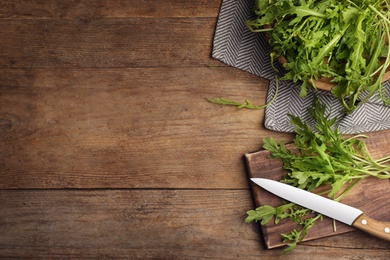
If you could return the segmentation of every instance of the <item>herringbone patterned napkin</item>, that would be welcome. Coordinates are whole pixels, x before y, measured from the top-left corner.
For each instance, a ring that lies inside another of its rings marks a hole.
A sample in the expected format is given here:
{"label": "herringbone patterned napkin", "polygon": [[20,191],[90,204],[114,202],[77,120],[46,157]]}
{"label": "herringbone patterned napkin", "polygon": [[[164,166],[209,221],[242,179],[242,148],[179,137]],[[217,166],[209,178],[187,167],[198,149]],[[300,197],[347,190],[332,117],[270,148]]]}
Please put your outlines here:
{"label": "herringbone patterned napkin", "polygon": [[[212,56],[217,59],[231,66],[241,69],[270,80],[267,101],[271,100],[274,95],[276,89],[275,72],[271,65],[269,54],[270,50],[266,40],[262,33],[253,33],[245,25],[245,20],[254,18],[253,10],[254,0],[223,0],[216,29]],[[269,106],[265,109],[265,127],[271,130],[283,132],[292,132],[293,128],[289,123],[288,113],[302,118],[305,120],[310,118],[307,112],[307,108],[312,105],[315,96],[319,96],[321,101],[327,105],[328,112],[330,112],[332,117],[337,116],[338,120],[336,125],[341,133],[345,133],[352,134],[382,130],[390,128],[390,107],[383,106],[381,101],[373,99],[371,101],[359,106],[352,114],[346,115],[342,112],[342,108],[337,99],[329,93],[325,91],[320,91],[318,95],[313,89],[308,91],[308,95],[304,98],[299,97],[299,87],[289,81],[280,81],[278,94],[276,100]],[[242,97],[244,98],[256,103],[256,97]],[[390,89],[390,80],[384,83],[386,88]],[[282,69],[279,64],[275,64],[281,71]]]}

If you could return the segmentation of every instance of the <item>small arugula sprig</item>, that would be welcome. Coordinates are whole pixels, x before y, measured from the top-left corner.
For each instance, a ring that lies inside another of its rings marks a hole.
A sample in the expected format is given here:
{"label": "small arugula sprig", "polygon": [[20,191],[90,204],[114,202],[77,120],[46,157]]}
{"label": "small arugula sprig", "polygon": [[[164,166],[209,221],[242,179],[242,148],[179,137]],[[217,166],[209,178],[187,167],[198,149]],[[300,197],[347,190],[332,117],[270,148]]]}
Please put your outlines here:
{"label": "small arugula sprig", "polygon": [[284,204],[276,208],[268,205],[260,207],[254,210],[247,211],[248,217],[244,220],[248,223],[255,221],[261,221],[261,224],[264,225],[270,221],[273,217],[275,220],[275,224],[278,224],[280,220],[284,219],[288,219],[301,226],[301,230],[294,229],[288,234],[281,234],[284,243],[287,243],[287,247],[284,251],[287,253],[293,250],[297,245],[297,243],[302,241],[317,220],[322,218],[322,214],[311,215],[315,214],[313,211],[306,209],[293,203],[284,203]]}
{"label": "small arugula sprig", "polygon": [[224,105],[236,106],[238,108],[258,109],[262,109],[266,107],[268,105],[255,105],[248,100],[245,100],[245,103],[243,103],[236,101],[231,100],[224,98],[209,98],[211,99],[206,99],[210,102],[215,104]]}
{"label": "small arugula sprig", "polygon": [[[312,129],[298,117],[289,114],[291,124],[295,125],[295,136],[292,149],[288,149],[282,141],[279,146],[273,138],[265,138],[263,147],[271,153],[270,157],[280,159],[283,163],[283,167],[288,171],[281,181],[285,183],[311,192],[324,184],[330,187],[321,194],[338,201],[344,196],[360,181],[368,177],[375,177],[379,179],[390,179],[390,156],[379,159],[373,159],[370,155],[367,145],[361,138],[367,136],[357,135],[345,139],[335,126],[336,117],[330,119],[330,114],[326,114],[326,106],[315,98],[314,104],[308,110],[309,115],[316,121],[315,129]],[[246,222],[261,221],[262,226],[274,218],[276,224],[282,219],[289,219],[302,226],[300,230],[293,229],[289,234],[281,234],[285,242],[289,242],[286,252],[293,250],[298,242],[302,241],[309,230],[321,216],[320,215],[310,216],[311,211],[305,210],[292,203],[288,203],[276,208],[268,206],[262,206],[247,212]]]}
{"label": "small arugula sprig", "polygon": [[245,104],[237,101],[230,100],[225,98],[208,98],[207,101],[214,104],[235,106],[238,108],[244,108],[257,110],[258,109],[263,109],[271,105],[276,98],[278,94],[279,85],[279,81],[277,77],[276,78],[276,85],[275,92],[271,100],[265,104],[261,105],[255,105],[248,100],[245,100]]}

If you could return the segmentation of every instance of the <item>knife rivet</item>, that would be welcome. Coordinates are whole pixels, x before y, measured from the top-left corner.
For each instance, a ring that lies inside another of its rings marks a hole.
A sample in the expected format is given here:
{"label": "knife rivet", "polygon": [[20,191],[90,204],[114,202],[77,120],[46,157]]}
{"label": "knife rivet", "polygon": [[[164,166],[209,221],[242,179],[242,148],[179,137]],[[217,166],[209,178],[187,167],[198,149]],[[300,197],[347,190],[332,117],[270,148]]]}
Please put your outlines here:
{"label": "knife rivet", "polygon": [[364,219],[360,222],[364,225],[367,225],[367,221],[368,220]]}
{"label": "knife rivet", "polygon": [[390,228],[386,228],[384,229],[385,233],[390,233]]}

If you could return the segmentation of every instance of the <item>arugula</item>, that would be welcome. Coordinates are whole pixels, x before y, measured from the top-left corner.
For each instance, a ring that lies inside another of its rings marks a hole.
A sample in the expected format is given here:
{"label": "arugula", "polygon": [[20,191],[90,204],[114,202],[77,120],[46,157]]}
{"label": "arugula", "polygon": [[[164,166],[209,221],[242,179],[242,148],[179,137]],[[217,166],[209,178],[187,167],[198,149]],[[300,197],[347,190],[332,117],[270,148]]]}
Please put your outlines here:
{"label": "arugula", "polygon": [[276,225],[280,220],[284,219],[288,219],[301,226],[301,230],[294,229],[288,234],[281,234],[284,242],[287,243],[287,248],[285,249],[285,253],[289,252],[296,248],[298,242],[301,242],[305,237],[310,229],[314,224],[316,220],[322,219],[322,215],[318,214],[314,216],[310,216],[314,213],[312,211],[304,208],[293,203],[284,203],[284,204],[275,208],[268,205],[256,208],[255,210],[251,210],[247,212],[248,216],[245,220],[248,223],[255,221],[261,221],[261,225],[266,225],[273,217]]}
{"label": "arugula", "polygon": [[[302,82],[300,93],[302,97],[306,96],[307,90],[317,80],[321,77],[331,78],[336,85],[332,90],[332,94],[338,98],[347,113],[354,111],[358,105],[365,102],[377,93],[386,106],[390,103],[390,98],[382,87],[383,77],[390,63],[390,53],[387,47],[387,41],[390,37],[390,14],[389,1],[381,0],[348,0],[344,1],[332,0],[256,0],[254,11],[256,19],[246,21],[248,27],[254,32],[267,32],[272,51],[270,59],[283,55],[288,61],[283,65],[287,72],[281,79],[296,82]],[[271,29],[266,26],[268,25],[272,25]]]}
{"label": "arugula", "polygon": [[[295,136],[292,149],[288,149],[284,143],[277,144],[273,138],[265,138],[263,148],[271,152],[270,158],[279,158],[283,163],[283,167],[287,170],[287,174],[282,178],[281,182],[309,191],[313,191],[322,185],[326,185],[330,187],[321,194],[338,201],[344,196],[360,181],[370,176],[380,179],[390,179],[390,156],[374,160],[370,155],[367,145],[362,139],[365,135],[355,135],[345,139],[335,126],[336,117],[332,118],[326,112],[326,106],[316,99],[314,105],[308,109],[308,113],[316,123],[314,129],[310,128],[307,123],[295,116],[289,115],[291,124],[295,126]],[[322,215],[310,216],[311,211],[303,209],[292,203],[288,203],[276,208],[268,206],[262,206],[247,212],[246,222],[260,221],[263,226],[274,217],[276,225],[282,219],[289,219],[302,226],[300,230],[294,230],[287,234],[281,234],[285,241],[289,243],[286,252],[294,249],[297,243],[303,240],[309,230]]]}
{"label": "arugula", "polygon": [[268,106],[273,103],[277,96],[279,87],[279,81],[277,77],[276,80],[276,84],[275,93],[271,100],[267,103],[263,105],[255,105],[250,102],[251,101],[245,100],[246,103],[242,103],[240,102],[234,101],[224,98],[210,98],[206,100],[208,101],[215,104],[224,105],[236,106],[238,108],[258,109],[262,109],[267,107]]}

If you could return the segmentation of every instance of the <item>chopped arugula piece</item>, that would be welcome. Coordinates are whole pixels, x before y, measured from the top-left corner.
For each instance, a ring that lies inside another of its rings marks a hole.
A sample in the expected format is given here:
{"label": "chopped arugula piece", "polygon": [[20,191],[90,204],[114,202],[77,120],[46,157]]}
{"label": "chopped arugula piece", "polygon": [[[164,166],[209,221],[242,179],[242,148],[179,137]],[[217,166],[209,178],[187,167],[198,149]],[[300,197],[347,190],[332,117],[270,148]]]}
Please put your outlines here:
{"label": "chopped arugula piece", "polygon": [[354,111],[358,105],[365,102],[375,94],[379,95],[385,105],[390,104],[390,98],[382,87],[383,77],[390,63],[390,53],[387,46],[390,33],[390,1],[376,0],[349,0],[345,1],[329,0],[256,0],[254,11],[256,19],[246,21],[248,27],[254,32],[266,32],[272,49],[271,60],[279,56],[284,56],[288,62],[283,65],[287,72],[281,79],[296,82],[302,82],[300,95],[304,97],[312,83],[322,77],[331,78],[336,85],[332,90],[332,94],[337,97],[347,113]]}
{"label": "chopped arugula piece", "polygon": [[251,101],[245,100],[246,103],[245,104],[240,102],[229,100],[225,98],[210,98],[206,100],[208,101],[215,104],[224,105],[236,106],[238,108],[258,109],[262,109],[267,107],[268,106],[273,103],[273,102],[276,98],[278,93],[279,83],[278,79],[276,77],[276,86],[275,93],[271,100],[267,103],[263,105],[255,105],[250,102]]}
{"label": "chopped arugula piece", "polygon": [[[283,176],[281,182],[309,191],[312,191],[322,185],[331,186],[322,194],[329,198],[338,201],[350,191],[358,182],[367,177],[375,177],[379,179],[390,179],[390,157],[375,159],[371,157],[365,142],[361,139],[364,135],[357,135],[347,138],[343,137],[334,126],[337,118],[331,118],[326,112],[326,106],[316,99],[313,106],[309,108],[309,115],[316,121],[315,129],[311,129],[307,124],[297,117],[290,115],[291,122],[295,127],[295,136],[292,149],[288,149],[283,142],[277,144],[273,138],[265,138],[263,148],[270,151],[270,157],[280,159],[283,163],[283,167],[287,170],[287,174]],[[289,219],[302,226],[300,230],[294,230],[287,234],[281,235],[288,244],[287,251],[294,249],[297,243],[303,240],[310,229],[321,216],[319,214],[311,216],[311,211],[291,203],[275,208],[268,206],[262,206],[247,212],[246,222],[261,221],[262,226],[274,217],[276,225],[280,219]]]}

